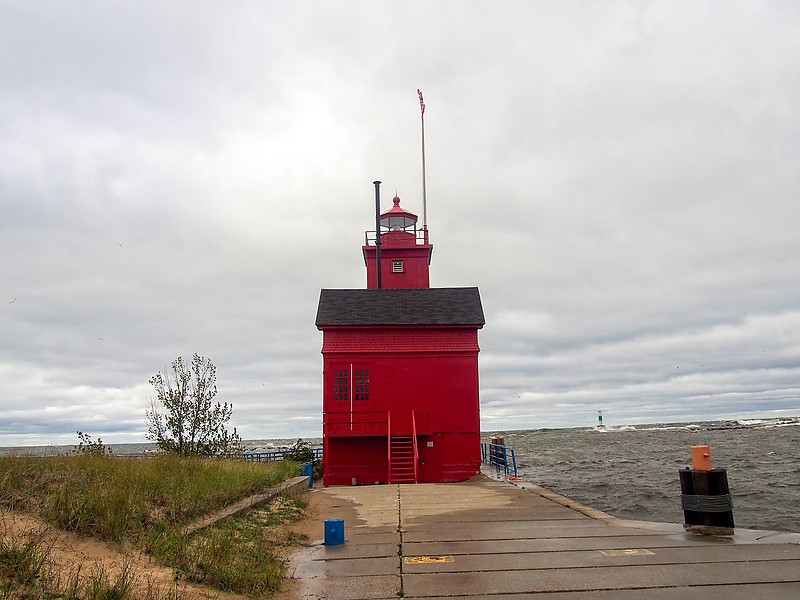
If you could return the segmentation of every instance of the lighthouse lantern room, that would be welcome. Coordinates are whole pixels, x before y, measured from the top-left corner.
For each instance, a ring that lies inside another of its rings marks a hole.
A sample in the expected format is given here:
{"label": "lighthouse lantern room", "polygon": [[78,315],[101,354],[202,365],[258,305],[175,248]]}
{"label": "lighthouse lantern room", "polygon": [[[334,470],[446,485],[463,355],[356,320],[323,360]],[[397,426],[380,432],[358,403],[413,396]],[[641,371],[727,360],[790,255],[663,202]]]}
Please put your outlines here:
{"label": "lighthouse lantern room", "polygon": [[367,231],[362,251],[367,271],[367,289],[321,289],[315,326],[323,332],[323,463],[325,485],[345,485],[461,481],[480,471],[480,435],[478,358],[478,332],[485,322],[478,288],[430,288],[429,268],[433,247],[429,242],[427,227],[417,228],[417,216],[401,207],[399,197],[395,196],[392,208],[380,214],[378,231]]}
{"label": "lighthouse lantern room", "polygon": [[381,267],[381,281],[379,286],[378,280],[376,232],[365,232],[365,244],[362,248],[365,264],[367,268],[367,289],[386,288],[390,289],[405,288],[429,288],[429,268],[433,247],[428,241],[427,228],[417,229],[418,216],[400,207],[400,197],[394,196],[393,207],[380,215]]}

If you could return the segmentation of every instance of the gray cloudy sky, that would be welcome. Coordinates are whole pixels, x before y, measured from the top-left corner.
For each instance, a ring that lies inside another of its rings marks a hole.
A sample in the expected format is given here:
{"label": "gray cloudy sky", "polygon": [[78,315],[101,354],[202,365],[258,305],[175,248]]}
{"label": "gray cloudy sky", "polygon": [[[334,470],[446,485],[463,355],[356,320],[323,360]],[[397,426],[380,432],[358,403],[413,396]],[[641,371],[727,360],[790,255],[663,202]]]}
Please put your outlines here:
{"label": "gray cloudy sky", "polygon": [[611,424],[800,414],[800,3],[793,1],[675,1],[341,2],[53,1],[0,0],[0,445],[74,443],[78,428],[111,443],[144,441],[148,379],[178,355],[203,354],[218,366],[219,400],[235,404],[233,422],[245,439],[321,435],[321,335],[313,325],[320,288],[366,287],[360,245],[374,221],[373,179],[383,180],[384,210],[396,189],[407,209],[422,214],[418,88],[425,92],[429,227],[433,246],[432,286],[480,286],[487,323],[480,335],[482,429],[593,425],[598,408]]}

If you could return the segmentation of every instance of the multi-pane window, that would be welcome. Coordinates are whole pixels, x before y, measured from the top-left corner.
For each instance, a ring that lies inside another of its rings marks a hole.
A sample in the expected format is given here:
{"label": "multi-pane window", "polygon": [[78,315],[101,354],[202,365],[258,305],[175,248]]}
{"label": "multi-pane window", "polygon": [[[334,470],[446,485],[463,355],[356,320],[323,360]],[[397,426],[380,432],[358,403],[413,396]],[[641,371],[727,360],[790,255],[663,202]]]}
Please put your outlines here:
{"label": "multi-pane window", "polygon": [[[362,401],[368,401],[370,398],[370,391],[369,370],[362,369],[354,370],[350,369],[334,369],[333,374],[333,399],[337,401],[350,401],[352,392],[352,399]],[[351,380],[351,372],[352,374],[352,383]]]}
{"label": "multi-pane window", "polygon": [[369,370],[356,370],[354,380],[355,385],[354,394],[354,400],[362,400],[366,401],[369,400]]}
{"label": "multi-pane window", "polygon": [[350,384],[349,379],[349,371],[345,369],[334,371],[334,400],[348,401],[349,399]]}

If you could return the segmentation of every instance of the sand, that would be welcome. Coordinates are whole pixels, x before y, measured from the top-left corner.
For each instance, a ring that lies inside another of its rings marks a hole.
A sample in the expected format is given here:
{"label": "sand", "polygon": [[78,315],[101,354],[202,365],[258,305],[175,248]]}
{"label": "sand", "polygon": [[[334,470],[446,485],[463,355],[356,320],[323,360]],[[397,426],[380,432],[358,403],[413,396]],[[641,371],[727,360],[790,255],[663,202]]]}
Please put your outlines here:
{"label": "sand", "polygon": [[[247,596],[221,592],[213,588],[182,582],[175,582],[172,569],[157,564],[145,554],[133,548],[54,528],[32,514],[0,510],[0,533],[3,537],[36,535],[51,547],[51,555],[61,573],[69,573],[80,567],[82,573],[88,574],[101,567],[112,577],[116,576],[126,564],[134,575],[136,588],[143,597],[148,591],[157,591],[157,597],[165,596],[177,586],[181,598],[189,600],[203,600],[213,598],[221,600],[244,600]],[[305,514],[298,522],[282,525],[287,535],[294,533],[293,539],[306,539],[297,545],[284,547],[281,551],[287,559],[291,554],[304,546],[321,543],[324,535],[323,524],[324,516],[332,507],[340,510],[336,499],[312,490],[301,496],[309,503]],[[302,600],[295,582],[287,577],[283,588],[273,597],[290,600]]]}

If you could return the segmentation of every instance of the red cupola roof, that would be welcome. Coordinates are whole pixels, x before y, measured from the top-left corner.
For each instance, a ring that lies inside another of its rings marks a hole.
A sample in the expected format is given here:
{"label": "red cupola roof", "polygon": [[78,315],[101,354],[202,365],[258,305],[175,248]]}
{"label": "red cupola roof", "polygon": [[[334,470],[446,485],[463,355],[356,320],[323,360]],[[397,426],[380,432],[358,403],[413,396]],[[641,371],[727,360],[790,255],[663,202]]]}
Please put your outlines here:
{"label": "red cupola roof", "polygon": [[405,230],[415,230],[418,216],[404,209],[400,205],[400,199],[398,195],[393,198],[393,207],[380,215],[380,224],[382,228],[386,228],[390,231]]}

